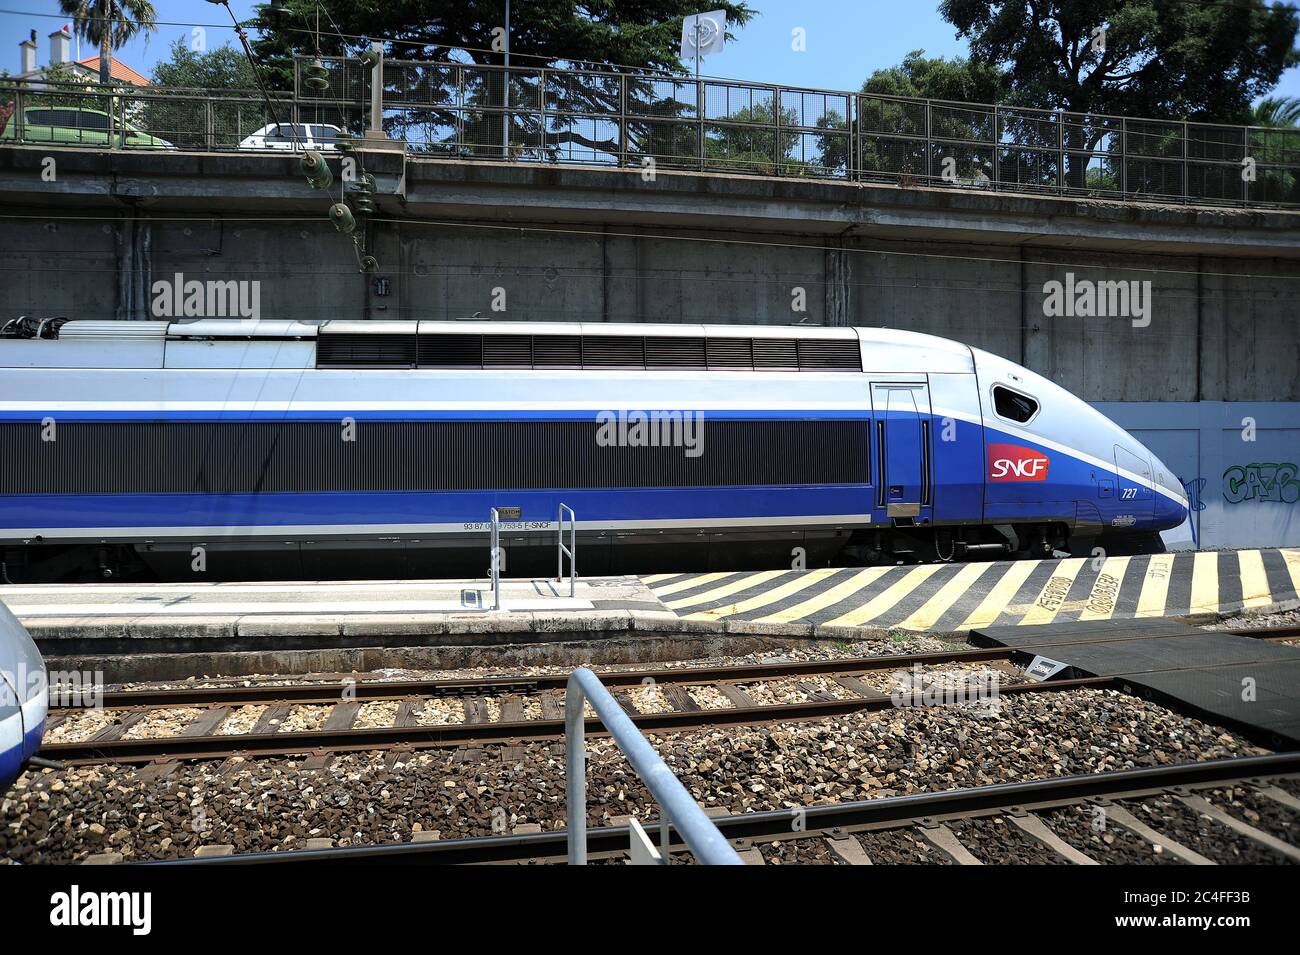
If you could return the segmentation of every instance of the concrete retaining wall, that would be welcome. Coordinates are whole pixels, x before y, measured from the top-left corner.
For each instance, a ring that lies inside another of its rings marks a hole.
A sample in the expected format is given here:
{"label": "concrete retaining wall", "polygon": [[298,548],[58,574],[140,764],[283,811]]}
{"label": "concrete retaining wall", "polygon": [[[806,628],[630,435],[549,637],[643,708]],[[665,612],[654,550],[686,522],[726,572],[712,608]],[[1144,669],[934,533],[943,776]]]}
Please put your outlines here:
{"label": "concrete retaining wall", "polygon": [[1168,464],[1188,488],[1193,501],[1204,505],[1184,527],[1165,535],[1167,545],[1178,547],[1255,547],[1300,545],[1300,402],[1096,402],[1098,409],[1132,432]]}

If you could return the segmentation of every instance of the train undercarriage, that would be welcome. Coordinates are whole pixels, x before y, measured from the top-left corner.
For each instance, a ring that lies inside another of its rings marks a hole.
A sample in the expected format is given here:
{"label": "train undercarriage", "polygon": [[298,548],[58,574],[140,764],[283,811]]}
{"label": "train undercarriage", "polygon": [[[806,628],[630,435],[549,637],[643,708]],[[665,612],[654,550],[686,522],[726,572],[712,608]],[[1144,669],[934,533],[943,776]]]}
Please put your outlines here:
{"label": "train undercarriage", "polygon": [[[1156,553],[1164,550],[1158,533],[1117,535],[1072,533],[1065,523],[1044,522],[1028,524],[956,526],[902,526],[865,530],[831,530],[627,533],[579,531],[578,566],[583,576],[816,568],[1085,556]],[[0,546],[0,584],[113,581],[263,580],[328,580],[477,578],[489,575],[490,553],[485,533],[430,540],[393,538],[72,543],[45,542]],[[501,540],[504,577],[548,577],[556,572],[556,541],[552,533],[512,534],[503,529]]]}

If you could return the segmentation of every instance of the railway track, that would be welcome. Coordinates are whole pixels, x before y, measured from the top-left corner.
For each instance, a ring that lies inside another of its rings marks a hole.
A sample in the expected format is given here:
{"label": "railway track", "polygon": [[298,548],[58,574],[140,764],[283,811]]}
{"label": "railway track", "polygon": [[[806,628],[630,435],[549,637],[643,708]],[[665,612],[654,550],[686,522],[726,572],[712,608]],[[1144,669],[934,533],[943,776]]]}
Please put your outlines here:
{"label": "railway track", "polygon": [[[121,715],[86,739],[45,745],[40,755],[69,765],[224,759],[234,756],[316,755],[399,748],[413,749],[518,743],[563,738],[563,674],[490,679],[305,683],[277,686],[189,687],[174,689],[105,692],[102,707]],[[1084,689],[1126,689],[1123,677],[1085,677],[1038,683],[1025,681],[1009,661],[1037,647],[961,649],[937,652],[731,666],[683,667],[608,672],[601,675],[637,725],[647,731],[806,721],[895,707],[899,686],[892,674],[921,666],[925,681],[914,689],[923,694],[929,689],[945,702],[961,688],[971,670],[942,668],[990,665],[998,678],[995,694],[1011,695]],[[198,714],[176,734],[133,738],[130,729],[155,711],[197,707]],[[318,728],[299,730],[281,728],[295,706],[330,707]],[[388,725],[356,726],[364,704],[388,701],[396,706]],[[219,733],[226,720],[244,706],[264,708],[247,733]],[[1300,627],[1244,631],[1254,637],[1277,640],[1294,638]],[[443,701],[445,720],[423,723],[421,714],[430,701]],[[53,709],[47,735],[77,710]],[[604,727],[594,718],[587,721],[588,734],[601,736]],[[639,708],[646,705],[649,686],[652,711]]]}
{"label": "railway track", "polygon": [[[1071,864],[1089,864],[1095,860],[1073,848],[1044,822],[1044,813],[1082,805],[1109,824],[1158,846],[1171,858],[1189,864],[1211,864],[1216,860],[1143,822],[1134,810],[1143,800],[1168,799],[1222,827],[1224,837],[1242,838],[1287,862],[1300,863],[1300,850],[1287,840],[1235,818],[1203,795],[1207,791],[1242,785],[1289,813],[1300,812],[1300,799],[1276,783],[1300,778],[1300,751],[1021,782],[813,806],[797,811],[766,811],[714,818],[717,827],[753,860],[756,843],[821,841],[837,860],[856,865],[869,861],[862,843],[878,833],[908,832],[953,863],[978,862],[958,833],[964,822],[998,818]],[[567,833],[556,829],[548,832],[328,849],[247,853],[231,856],[170,861],[162,865],[331,864],[486,864],[563,863],[567,853]],[[629,836],[628,825],[588,829],[588,849],[591,859],[616,860],[625,854]],[[674,831],[671,835],[673,852],[688,852]]]}

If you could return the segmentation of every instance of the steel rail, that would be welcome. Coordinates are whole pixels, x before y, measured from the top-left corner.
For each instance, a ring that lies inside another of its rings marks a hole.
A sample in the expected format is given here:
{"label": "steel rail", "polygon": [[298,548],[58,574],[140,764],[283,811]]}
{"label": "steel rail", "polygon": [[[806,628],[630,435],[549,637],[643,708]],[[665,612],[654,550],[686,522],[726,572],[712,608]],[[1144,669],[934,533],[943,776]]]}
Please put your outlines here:
{"label": "steel rail", "polygon": [[[1157,767],[1147,767],[848,802],[816,805],[804,808],[805,831],[792,834],[791,815],[786,809],[715,818],[713,822],[728,839],[810,838],[825,832],[897,828],[923,821],[991,814],[1014,808],[1033,810],[1068,805],[1091,799],[1123,800],[1157,795],[1181,787],[1204,788],[1235,782],[1300,774],[1300,751],[1258,756],[1237,757]],[[567,831],[555,830],[540,833],[314,850],[270,851],[200,859],[183,859],[141,864],[161,865],[338,864],[475,864],[564,861],[567,857]],[[629,826],[615,826],[587,831],[590,854],[619,855],[627,849]],[[671,832],[673,846],[684,846],[679,833]]]}
{"label": "steel rail", "polygon": [[[101,699],[102,707],[114,709],[177,707],[217,704],[338,703],[345,688],[348,700],[370,701],[425,697],[509,694],[564,690],[568,674],[437,680],[381,681],[353,681],[348,678],[283,685],[234,686],[105,691]],[[605,685],[621,687],[641,685],[648,681],[668,685],[766,680],[809,675],[848,675],[917,664],[1008,661],[1019,653],[1059,648],[1060,644],[1042,643],[1014,647],[994,647],[816,660],[699,667],[679,667],[648,670],[598,671],[598,676]],[[1213,631],[1273,641],[1300,637],[1300,626]],[[79,711],[81,707],[51,706],[50,713]],[[1119,634],[1092,643],[1123,641],[1132,637]],[[59,698],[58,687],[52,687],[51,697]]]}
{"label": "steel rail", "polygon": [[[340,753],[404,747],[419,749],[516,743],[564,738],[564,719],[542,719],[509,722],[470,722],[415,726],[396,726],[284,732],[269,734],[238,734],[87,741],[43,745],[39,755],[69,765],[86,765],[106,762],[145,763],[160,759],[183,760],[210,760],[245,755],[274,756],[320,753]],[[816,720],[863,711],[878,711],[897,707],[892,696],[883,694],[831,700],[628,715],[640,730],[685,730],[705,727]],[[1115,677],[1089,677],[999,686],[999,695],[1063,691],[1086,688],[1117,689],[1119,683]],[[587,735],[607,735],[598,718],[586,719]]]}

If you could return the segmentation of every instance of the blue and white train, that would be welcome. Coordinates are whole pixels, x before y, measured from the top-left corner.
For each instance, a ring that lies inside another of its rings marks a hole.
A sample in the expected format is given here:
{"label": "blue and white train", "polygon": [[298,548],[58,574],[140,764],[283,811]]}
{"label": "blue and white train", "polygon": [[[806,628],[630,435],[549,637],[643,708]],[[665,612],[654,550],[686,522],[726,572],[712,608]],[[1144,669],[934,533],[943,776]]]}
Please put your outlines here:
{"label": "blue and white train", "polygon": [[0,602],[0,795],[18,777],[27,761],[36,754],[41,742],[49,703],[48,683],[42,659],[36,646],[25,629],[2,602]]}
{"label": "blue and white train", "polygon": [[483,572],[490,508],[500,511],[508,574],[550,572],[558,507],[565,503],[577,513],[583,574],[783,566],[1037,554],[1102,545],[1119,552],[1157,548],[1160,531],[1183,523],[1188,503],[1180,481],[1145,446],[1090,406],[1034,372],[981,350],[937,337],[889,329],[749,326],[340,321],[312,324],[284,321],[100,322],[11,323],[0,330],[0,568],[12,582],[92,576],[388,577]]}

